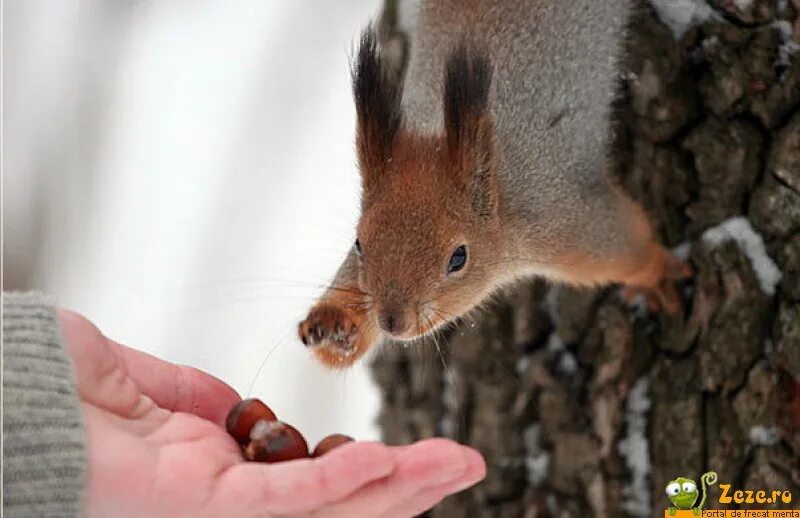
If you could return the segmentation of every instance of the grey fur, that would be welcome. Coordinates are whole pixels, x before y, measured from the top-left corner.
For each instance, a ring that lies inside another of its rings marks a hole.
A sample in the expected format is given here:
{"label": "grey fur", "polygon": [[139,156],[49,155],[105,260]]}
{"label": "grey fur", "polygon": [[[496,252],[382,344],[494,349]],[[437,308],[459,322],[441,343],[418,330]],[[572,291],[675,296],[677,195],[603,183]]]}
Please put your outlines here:
{"label": "grey fur", "polygon": [[[618,76],[618,66],[631,6],[627,0],[442,0],[422,1],[411,41],[411,55],[406,77],[403,103],[408,127],[424,133],[442,132],[442,84],[444,64],[448,54],[464,39],[486,47],[495,69],[491,99],[500,163],[499,178],[507,217],[518,220],[506,224],[525,234],[514,237],[526,250],[508,250],[515,258],[526,253],[532,261],[547,264],[548,255],[576,246],[591,254],[627,248],[629,234],[618,194],[603,174],[608,144],[610,112]],[[575,236],[566,243],[564,236]]]}

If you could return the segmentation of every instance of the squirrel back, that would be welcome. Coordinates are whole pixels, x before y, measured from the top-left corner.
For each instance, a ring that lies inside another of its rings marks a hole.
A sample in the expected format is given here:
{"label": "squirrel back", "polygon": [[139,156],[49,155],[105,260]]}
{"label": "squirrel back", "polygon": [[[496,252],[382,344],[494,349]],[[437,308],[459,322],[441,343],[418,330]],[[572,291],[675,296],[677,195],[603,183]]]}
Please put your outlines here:
{"label": "squirrel back", "polygon": [[631,9],[628,0],[499,0],[485,1],[463,0],[422,1],[410,43],[410,59],[405,79],[403,106],[407,124],[422,132],[439,133],[442,129],[442,71],[451,51],[464,41],[473,48],[487,52],[493,67],[493,87],[489,95],[500,164],[500,180],[518,194],[522,188],[532,198],[546,203],[549,197],[541,191],[542,181],[557,182],[560,174],[572,176],[568,184],[575,185],[575,175],[600,179],[604,164],[600,159],[607,153],[610,113],[619,75],[619,62]]}

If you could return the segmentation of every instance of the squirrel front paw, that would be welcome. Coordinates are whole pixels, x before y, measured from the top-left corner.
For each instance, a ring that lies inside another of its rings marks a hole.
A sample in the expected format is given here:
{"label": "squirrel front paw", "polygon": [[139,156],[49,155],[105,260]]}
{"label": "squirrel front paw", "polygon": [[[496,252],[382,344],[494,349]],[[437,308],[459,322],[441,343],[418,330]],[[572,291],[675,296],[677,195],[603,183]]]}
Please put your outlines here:
{"label": "squirrel front paw", "polygon": [[322,363],[334,368],[341,368],[349,366],[364,354],[374,340],[365,329],[366,315],[347,309],[326,301],[319,303],[313,307],[305,320],[298,325],[298,333],[301,341],[308,347],[313,349],[315,355]]}
{"label": "squirrel front paw", "polygon": [[693,275],[693,269],[687,262],[665,251],[662,260],[662,266],[658,275],[654,276],[648,285],[628,285],[623,289],[622,296],[628,303],[634,303],[637,297],[643,297],[648,309],[652,312],[664,311],[670,314],[678,313],[682,307],[682,299],[676,287],[676,283]]}
{"label": "squirrel front paw", "polygon": [[343,309],[327,304],[321,304],[313,307],[306,319],[299,324],[298,331],[300,338],[304,345],[312,347],[335,347],[345,353],[351,352],[354,348],[358,327],[351,317]]}

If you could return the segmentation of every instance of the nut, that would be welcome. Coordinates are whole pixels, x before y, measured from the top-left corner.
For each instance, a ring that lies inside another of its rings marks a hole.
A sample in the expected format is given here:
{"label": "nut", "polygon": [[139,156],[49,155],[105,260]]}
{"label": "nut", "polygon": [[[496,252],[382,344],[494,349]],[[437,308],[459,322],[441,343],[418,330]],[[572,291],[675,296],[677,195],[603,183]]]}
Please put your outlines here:
{"label": "nut", "polygon": [[260,420],[273,421],[277,419],[275,415],[271,409],[261,401],[257,399],[248,399],[241,401],[232,408],[229,413],[226,420],[226,428],[229,434],[234,437],[239,444],[246,445],[250,440],[251,432],[255,424]]}
{"label": "nut", "polygon": [[319,442],[311,454],[312,457],[318,457],[325,454],[331,450],[336,448],[348,442],[354,441],[353,437],[341,434],[333,434],[326,437]]}
{"label": "nut", "polygon": [[279,421],[259,420],[252,428],[250,435],[250,441],[244,449],[243,453],[245,458],[250,461],[274,463],[309,457],[308,445],[300,432],[290,425]]}

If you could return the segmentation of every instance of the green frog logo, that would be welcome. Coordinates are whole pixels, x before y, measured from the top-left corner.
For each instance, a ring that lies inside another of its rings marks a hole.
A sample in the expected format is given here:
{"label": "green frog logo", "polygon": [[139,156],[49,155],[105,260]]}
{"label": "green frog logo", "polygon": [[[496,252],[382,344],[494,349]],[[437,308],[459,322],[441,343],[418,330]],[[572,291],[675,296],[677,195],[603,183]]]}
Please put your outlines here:
{"label": "green frog logo", "polygon": [[666,493],[672,505],[669,509],[669,515],[674,516],[678,510],[692,510],[695,516],[701,516],[707,495],[707,488],[717,482],[717,473],[712,471],[706,473],[701,476],[702,490],[702,495],[698,489],[697,484],[691,479],[680,477],[670,482],[666,487]]}

